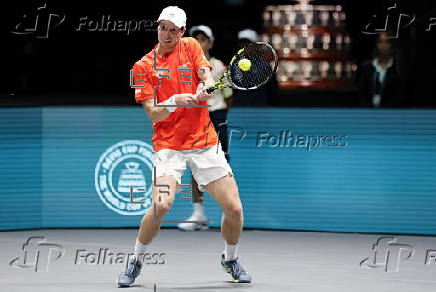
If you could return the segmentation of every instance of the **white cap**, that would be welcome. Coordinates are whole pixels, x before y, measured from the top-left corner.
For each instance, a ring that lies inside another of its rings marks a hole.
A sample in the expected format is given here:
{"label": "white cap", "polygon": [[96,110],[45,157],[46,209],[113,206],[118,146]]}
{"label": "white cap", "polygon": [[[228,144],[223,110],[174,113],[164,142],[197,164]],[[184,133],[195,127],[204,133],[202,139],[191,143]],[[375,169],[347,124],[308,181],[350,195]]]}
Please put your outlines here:
{"label": "white cap", "polygon": [[190,28],[189,33],[192,37],[195,32],[201,32],[205,34],[209,39],[212,42],[214,42],[214,37],[211,29],[210,28],[210,27],[204,25],[200,25],[198,26],[192,26],[194,27]]}
{"label": "white cap", "polygon": [[238,39],[247,39],[251,41],[252,42],[257,42],[258,38],[258,36],[256,32],[254,30],[250,29],[244,29],[238,33]]}
{"label": "white cap", "polygon": [[166,20],[173,22],[177,27],[181,28],[186,26],[186,14],[183,9],[180,8],[176,6],[169,6],[165,8],[164,8],[161,13],[157,21]]}

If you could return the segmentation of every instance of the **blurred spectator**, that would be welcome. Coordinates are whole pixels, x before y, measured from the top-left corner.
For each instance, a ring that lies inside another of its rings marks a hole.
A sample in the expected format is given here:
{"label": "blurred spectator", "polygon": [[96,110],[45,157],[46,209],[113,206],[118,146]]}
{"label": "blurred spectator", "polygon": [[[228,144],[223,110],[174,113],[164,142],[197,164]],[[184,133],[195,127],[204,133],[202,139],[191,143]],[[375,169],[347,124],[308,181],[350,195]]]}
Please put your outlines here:
{"label": "blurred spectator", "polygon": [[358,76],[359,96],[359,105],[367,107],[399,107],[404,105],[406,94],[406,81],[404,75],[401,71],[399,56],[398,52],[395,47],[392,38],[388,38],[388,33],[382,33],[377,36],[376,45],[372,60],[365,61],[360,67]]}
{"label": "blurred spectator", "polygon": [[[277,89],[278,85],[277,80],[274,74],[270,81],[266,84],[258,89],[246,91],[242,90],[234,90],[234,106],[273,106],[278,105],[277,94]],[[257,33],[253,30],[249,29],[244,29],[238,33],[238,42],[239,48],[243,48],[249,44],[258,41],[258,37]]]}
{"label": "blurred spectator", "polygon": [[258,36],[256,32],[254,30],[250,29],[245,29],[241,31],[239,31],[238,36],[238,42],[239,48],[243,48],[248,45],[248,44],[253,43],[258,41]]}

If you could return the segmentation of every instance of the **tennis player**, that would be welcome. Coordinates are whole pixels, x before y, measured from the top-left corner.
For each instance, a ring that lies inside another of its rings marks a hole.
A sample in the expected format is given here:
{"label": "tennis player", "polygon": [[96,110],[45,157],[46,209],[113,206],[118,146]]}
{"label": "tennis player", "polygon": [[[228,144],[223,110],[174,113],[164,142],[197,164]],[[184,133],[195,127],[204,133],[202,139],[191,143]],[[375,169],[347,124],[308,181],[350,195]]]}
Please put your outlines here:
{"label": "tennis player", "polygon": [[[208,100],[209,108],[209,115],[213,125],[218,134],[220,144],[227,160],[229,160],[228,149],[227,118],[228,111],[231,105],[233,90],[230,88],[225,88],[223,89],[214,91],[211,98]],[[202,47],[204,54],[212,68],[212,77],[216,80],[222,76],[226,68],[222,61],[210,55],[210,51],[213,47],[214,43],[214,36],[212,30],[207,25],[197,25],[199,26],[194,26],[189,29],[189,35],[195,38]],[[192,189],[193,213],[185,222],[178,224],[178,228],[185,231],[207,230],[209,228],[203,206],[203,192],[199,191],[198,184],[193,177]]]}
{"label": "tennis player", "polygon": [[209,63],[203,53],[201,46],[193,37],[182,38],[186,30],[186,13],[176,6],[169,6],[162,11],[158,19],[158,43],[154,49],[133,65],[133,72],[136,80],[134,85],[141,85],[145,87],[135,89],[135,100],[142,104],[153,125],[154,132],[152,140],[155,153],[155,169],[152,193],[155,208],[150,208],[142,220],[136,241],[134,256],[128,263],[125,269],[117,278],[118,287],[130,287],[141,271],[143,258],[152,240],[159,231],[161,221],[173,204],[177,187],[181,182],[182,175],[187,166],[190,167],[201,191],[206,191],[211,194],[223,210],[221,229],[224,240],[224,250],[221,257],[221,265],[233,278],[234,282],[251,283],[251,277],[239,261],[237,255],[237,247],[243,224],[243,214],[237,186],[231,169],[225,158],[224,153],[218,145],[218,137],[209,117],[207,102],[211,95],[206,93],[206,88],[214,84]]}

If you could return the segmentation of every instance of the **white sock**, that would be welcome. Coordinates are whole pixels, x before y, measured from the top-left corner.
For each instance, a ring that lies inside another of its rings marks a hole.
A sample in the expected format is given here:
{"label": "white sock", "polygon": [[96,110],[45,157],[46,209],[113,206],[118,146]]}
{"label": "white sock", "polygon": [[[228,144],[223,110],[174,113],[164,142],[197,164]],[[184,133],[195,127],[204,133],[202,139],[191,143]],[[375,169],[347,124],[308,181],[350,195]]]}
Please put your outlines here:
{"label": "white sock", "polygon": [[148,245],[145,245],[141,243],[138,239],[136,239],[135,248],[134,257],[135,255],[136,260],[140,260],[142,262]]}
{"label": "white sock", "polygon": [[225,248],[224,253],[225,257],[225,261],[227,261],[235,259],[237,257],[236,254],[238,244],[234,245],[231,245],[226,242],[225,243]]}
{"label": "white sock", "polygon": [[193,203],[193,210],[194,208],[193,214],[196,215],[203,217],[204,217],[204,208],[202,203]]}

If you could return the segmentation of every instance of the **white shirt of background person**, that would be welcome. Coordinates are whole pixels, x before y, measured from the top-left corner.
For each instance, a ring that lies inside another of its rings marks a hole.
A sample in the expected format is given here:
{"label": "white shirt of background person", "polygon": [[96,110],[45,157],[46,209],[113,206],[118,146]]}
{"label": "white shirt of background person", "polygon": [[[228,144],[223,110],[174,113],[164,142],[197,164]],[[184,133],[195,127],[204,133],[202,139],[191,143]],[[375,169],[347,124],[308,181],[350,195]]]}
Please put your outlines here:
{"label": "white shirt of background person", "polygon": [[[387,64],[385,68],[382,68],[378,62],[378,59],[373,59],[372,64],[375,68],[375,73],[377,77],[378,75],[378,80],[382,87],[383,87],[386,75],[387,70],[393,65],[393,59],[391,58]],[[374,107],[379,107],[381,102],[381,93],[379,94],[374,94],[372,99],[372,103]]]}
{"label": "white shirt of background person", "polygon": [[[209,106],[210,104],[209,111],[211,111],[222,110],[227,108],[227,105],[225,101],[225,98],[232,96],[233,92],[231,88],[225,88],[221,90],[215,90],[211,98],[208,101]],[[226,68],[226,66],[219,60],[213,57],[211,57],[209,61],[210,64],[212,68],[212,75],[214,79],[214,80],[218,80],[223,74]]]}

